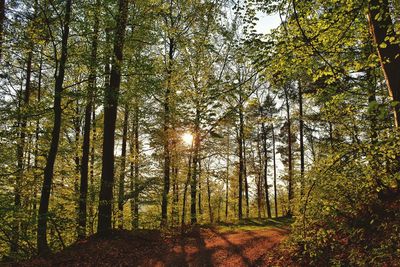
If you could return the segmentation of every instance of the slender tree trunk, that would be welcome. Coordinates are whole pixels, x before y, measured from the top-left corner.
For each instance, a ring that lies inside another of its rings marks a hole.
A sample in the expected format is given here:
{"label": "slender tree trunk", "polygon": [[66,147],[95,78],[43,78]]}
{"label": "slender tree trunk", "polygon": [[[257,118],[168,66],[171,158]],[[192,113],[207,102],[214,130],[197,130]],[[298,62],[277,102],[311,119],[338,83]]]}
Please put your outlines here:
{"label": "slender tree trunk", "polygon": [[202,207],[202,185],[201,180],[202,170],[201,159],[199,159],[198,164],[198,183],[199,187],[198,194],[198,207],[200,219],[200,222],[202,219],[203,212]]}
{"label": "slender tree trunk", "polygon": [[196,201],[197,191],[197,187],[198,183],[197,180],[198,174],[199,154],[201,138],[200,135],[200,115],[198,107],[197,106],[196,111],[195,127],[194,132],[194,138],[193,143],[194,141],[193,163],[193,167],[191,185],[191,224],[193,224],[197,223]]}
{"label": "slender tree trunk", "polygon": [[119,181],[118,196],[118,208],[119,222],[118,227],[119,229],[123,229],[124,216],[123,215],[124,190],[125,184],[125,179],[126,159],[126,155],[127,137],[129,113],[129,110],[128,105],[125,105],[124,119],[123,124],[122,144],[121,153],[121,165]]}
{"label": "slender tree trunk", "polygon": [[211,200],[211,189],[209,176],[211,176],[207,173],[206,172],[206,177],[207,191],[208,205],[208,209],[209,213],[210,223],[213,223],[214,221],[214,217],[212,209]]}
{"label": "slender tree trunk", "polygon": [[249,218],[250,209],[249,204],[249,188],[247,176],[247,162],[246,143],[245,136],[243,133],[243,172],[245,188],[246,207],[246,218]]}
{"label": "slender tree trunk", "polygon": [[272,123],[271,127],[272,135],[273,153],[273,174],[274,192],[274,200],[275,216],[277,219],[278,215],[278,211],[277,192],[277,184],[276,165],[276,150],[275,133],[274,126]]}
{"label": "slender tree trunk", "polygon": [[[36,217],[37,204],[38,182],[39,177],[38,176],[36,171],[39,167],[38,156],[39,158],[39,141],[40,121],[38,117],[36,121],[35,136],[35,140],[34,161],[34,167],[35,171],[34,176],[34,195],[33,208],[34,216]],[[43,51],[41,51],[39,67],[38,81],[37,98],[38,105],[41,101],[41,86],[42,80],[43,58]]]}
{"label": "slender tree trunk", "polygon": [[304,194],[305,181],[304,180],[305,165],[304,152],[304,130],[303,109],[303,96],[302,85],[300,81],[299,81],[298,85],[299,95],[299,122],[300,142],[300,184],[301,182],[300,189],[300,194],[302,198]]}
{"label": "slender tree trunk", "polygon": [[102,235],[110,231],[112,227],[111,223],[114,179],[114,154],[115,132],[115,127],[117,115],[117,111],[119,91],[121,80],[121,71],[123,60],[123,50],[125,34],[125,30],[127,22],[128,12],[128,0],[119,0],[119,9],[118,13],[116,31],[114,35],[114,53],[112,63],[109,88],[106,88],[105,96],[104,119],[103,144],[102,166],[101,185],[99,197],[98,231]]}
{"label": "slender tree trunk", "polygon": [[[174,57],[175,43],[174,38],[169,37],[169,42],[168,64],[167,69],[167,86],[165,91],[164,102],[164,123],[163,127],[164,133],[164,149],[163,153],[164,159],[164,185],[162,199],[162,211],[161,226],[166,227],[168,223],[168,198],[170,187],[170,169],[171,157],[170,144],[171,112],[170,101],[171,101],[172,71]],[[172,2],[171,7],[172,9]]]}
{"label": "slender tree trunk", "polygon": [[238,140],[239,172],[239,181],[238,202],[238,220],[242,220],[243,216],[242,209],[243,186],[244,163],[243,154],[243,136],[244,132],[243,125],[244,127],[243,109],[242,100],[240,96],[239,119],[239,127]]}
{"label": "slender tree trunk", "polygon": [[229,170],[230,160],[230,139],[229,130],[228,128],[227,145],[226,164],[226,179],[225,198],[225,220],[226,222],[228,218],[229,206],[229,174],[230,168]]}
{"label": "slender tree trunk", "polygon": [[192,171],[192,165],[191,167],[192,161],[192,152],[193,146],[192,144],[190,151],[188,162],[188,166],[187,177],[184,187],[183,199],[182,210],[181,226],[183,227],[185,225],[186,213],[186,207],[187,193],[187,189],[189,184],[191,180],[192,174],[191,169]]}
{"label": "slender tree trunk", "polygon": [[96,0],[96,14],[94,18],[94,25],[93,36],[91,42],[91,56],[89,70],[89,74],[86,104],[85,107],[84,128],[82,148],[82,154],[80,170],[79,206],[79,214],[78,239],[82,239],[86,237],[87,219],[87,204],[88,182],[89,163],[90,141],[91,123],[92,125],[92,110],[94,103],[94,95],[96,87],[96,80],[97,74],[96,70],[97,66],[97,52],[98,46],[99,24],[99,18],[100,0]]}
{"label": "slender tree trunk", "polygon": [[171,225],[174,226],[177,224],[179,224],[179,207],[178,209],[179,201],[179,190],[178,183],[177,178],[178,180],[178,175],[179,171],[177,165],[176,165],[178,160],[177,159],[177,155],[175,155],[174,163],[174,167],[172,168],[173,180],[173,199],[171,215]]}
{"label": "slender tree trunk", "polygon": [[[263,186],[262,179],[262,170],[261,170],[263,166],[261,149],[260,140],[261,138],[259,132],[257,132],[257,149],[259,168],[257,168],[257,202],[258,214],[258,218],[261,219],[262,199],[263,194],[262,193],[262,184]],[[255,158],[254,156],[254,167],[256,170]],[[265,211],[264,214],[265,216]]]}
{"label": "slender tree trunk", "polygon": [[0,61],[2,58],[3,44],[4,34],[4,30],[5,12],[5,0],[0,0]]}
{"label": "slender tree trunk", "polygon": [[[400,53],[400,44],[398,43],[399,39],[394,30],[394,26],[390,14],[391,12],[388,0],[368,0],[368,17],[370,30],[374,41],[377,47],[379,57],[386,82],[388,88],[389,94],[393,101],[400,102],[400,57],[398,56]],[[397,104],[394,109],[394,121],[395,127],[400,127],[400,104]]]}
{"label": "slender tree trunk", "polygon": [[40,204],[38,214],[37,243],[37,247],[39,255],[47,254],[49,251],[47,240],[47,225],[49,201],[54,172],[54,166],[58,149],[61,128],[62,112],[61,102],[65,72],[65,68],[67,60],[69,29],[72,0],[66,0],[65,7],[65,14],[63,31],[62,36],[61,57],[58,66],[58,72],[56,76],[54,92],[54,100],[53,107],[54,113],[53,128],[51,136],[51,140],[50,149],[46,161],[46,165],[44,171],[44,179],[41,194]]}
{"label": "slender tree trunk", "polygon": [[[20,107],[19,132],[19,138],[17,148],[17,168],[18,172],[16,178],[14,193],[14,212],[15,210],[14,218],[17,218],[21,207],[21,185],[24,175],[24,155],[26,139],[27,117],[27,110],[29,106],[31,90],[31,85],[32,61],[33,53],[31,49],[28,53],[26,73],[26,79],[25,90],[23,96],[23,103]],[[10,249],[11,253],[15,253],[18,251],[19,237],[20,228],[20,224],[17,219],[13,226],[13,238]]]}
{"label": "slender tree trunk", "polygon": [[[95,146],[97,137],[96,128],[96,124],[95,103],[95,99],[93,99],[92,118],[92,141],[90,155],[90,175],[89,179],[90,193],[89,216],[90,224],[89,229],[89,233],[91,236],[94,232],[94,219],[95,221],[94,214],[95,192],[94,183],[95,153]],[[83,207],[81,207],[82,209],[83,211]]]}
{"label": "slender tree trunk", "polygon": [[287,139],[288,145],[288,207],[287,216],[291,217],[292,215],[293,196],[293,180],[292,153],[292,138],[291,127],[290,106],[288,93],[288,89],[286,88],[285,88],[285,98],[286,108],[287,118],[288,130],[287,135],[288,141]]}
{"label": "slender tree trunk", "polygon": [[[138,101],[136,98],[134,107],[133,134],[133,152],[131,149],[131,153],[133,153],[133,165],[132,165],[134,172],[133,180],[131,180],[131,191],[138,192],[139,188],[139,157],[140,153],[139,132],[139,106]],[[136,193],[133,199],[133,206],[131,203],[132,219],[132,229],[138,229],[139,225],[139,195],[140,194]]]}
{"label": "slender tree trunk", "polygon": [[271,218],[271,210],[269,198],[269,187],[267,178],[268,172],[268,159],[267,140],[267,130],[265,124],[266,123],[262,123],[262,138],[263,142],[262,142],[264,157],[263,155],[264,160],[263,169],[264,185],[265,189],[265,198],[267,213],[268,218]]}

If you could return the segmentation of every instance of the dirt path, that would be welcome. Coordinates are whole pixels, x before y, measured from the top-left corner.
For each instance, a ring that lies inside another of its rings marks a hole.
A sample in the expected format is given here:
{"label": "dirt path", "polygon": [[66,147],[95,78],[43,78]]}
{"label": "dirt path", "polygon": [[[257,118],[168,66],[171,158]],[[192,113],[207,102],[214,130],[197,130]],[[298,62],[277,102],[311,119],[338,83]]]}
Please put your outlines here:
{"label": "dirt path", "polygon": [[214,228],[196,228],[188,234],[167,236],[157,231],[143,231],[134,233],[127,231],[116,231],[109,239],[101,239],[94,237],[74,245],[45,259],[35,259],[12,266],[141,266],[171,266],[175,267],[182,266],[265,266],[265,255],[286,237],[288,231],[280,228],[268,228],[256,230],[242,230],[226,232],[220,232]]}
{"label": "dirt path", "polygon": [[159,266],[233,266],[237,267],[242,266],[258,266],[263,265],[264,257],[269,250],[281,242],[285,237],[288,231],[280,229],[272,229],[232,232],[221,233],[213,229],[199,229],[196,236],[191,237],[182,240],[180,245],[175,245],[172,250],[170,255],[163,263],[161,261]]}

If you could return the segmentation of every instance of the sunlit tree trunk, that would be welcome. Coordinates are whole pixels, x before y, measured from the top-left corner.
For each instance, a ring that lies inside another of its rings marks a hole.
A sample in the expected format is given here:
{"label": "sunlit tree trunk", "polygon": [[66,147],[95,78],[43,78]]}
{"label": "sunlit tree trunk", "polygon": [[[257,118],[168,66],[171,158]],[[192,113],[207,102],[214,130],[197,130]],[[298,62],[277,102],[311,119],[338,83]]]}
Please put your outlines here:
{"label": "sunlit tree trunk", "polygon": [[390,14],[389,0],[368,0],[368,17],[370,30],[374,41],[377,47],[377,49],[382,68],[390,96],[397,104],[394,109],[394,121],[395,127],[400,127],[400,57],[398,56],[400,53],[400,48],[399,39],[394,30],[394,26]]}

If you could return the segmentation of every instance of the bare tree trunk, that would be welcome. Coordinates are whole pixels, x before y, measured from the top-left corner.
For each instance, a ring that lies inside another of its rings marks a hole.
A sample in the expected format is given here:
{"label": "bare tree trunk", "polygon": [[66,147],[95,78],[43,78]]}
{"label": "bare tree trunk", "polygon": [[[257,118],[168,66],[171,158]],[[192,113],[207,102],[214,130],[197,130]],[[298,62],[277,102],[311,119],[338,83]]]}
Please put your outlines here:
{"label": "bare tree trunk", "polygon": [[293,191],[293,180],[292,153],[292,140],[291,125],[290,106],[288,92],[288,88],[284,88],[285,95],[286,111],[287,115],[288,133],[287,131],[288,137],[288,167],[288,207],[287,216],[291,217],[292,216],[292,212],[293,196],[294,198]]}
{"label": "bare tree trunk", "polygon": [[114,175],[114,154],[115,132],[115,128],[117,113],[119,90],[121,79],[121,71],[123,60],[123,50],[125,34],[125,30],[127,22],[128,12],[128,0],[119,0],[119,7],[116,30],[114,37],[114,53],[112,63],[109,88],[106,88],[105,96],[104,119],[103,145],[102,166],[101,185],[99,197],[98,231],[102,235],[108,233],[112,228],[111,222],[112,210]]}
{"label": "bare tree trunk", "polygon": [[99,18],[100,0],[96,0],[96,14],[94,17],[94,25],[93,36],[91,42],[91,56],[89,70],[89,74],[86,104],[85,107],[85,117],[82,150],[82,154],[80,170],[79,206],[79,214],[78,239],[82,239],[86,237],[87,219],[87,204],[88,182],[89,163],[90,141],[91,123],[92,125],[92,110],[94,103],[94,95],[96,87],[96,80],[97,74],[96,70],[97,66],[97,52],[98,46],[99,24]]}
{"label": "bare tree trunk", "polygon": [[[139,188],[139,157],[140,153],[139,132],[139,106],[138,101],[139,100],[135,99],[134,115],[133,126],[133,143],[131,147],[131,153],[133,153],[133,163],[131,163],[131,171],[134,171],[134,174],[131,173],[131,191],[138,192]],[[138,229],[139,225],[139,195],[140,194],[136,193],[133,199],[133,204],[131,201],[132,224],[132,229]]]}
{"label": "bare tree trunk", "polygon": [[226,180],[225,199],[225,220],[226,222],[228,218],[229,198],[229,174],[230,168],[229,170],[230,160],[230,139],[229,128],[228,130],[227,145],[226,164]]}
{"label": "bare tree trunk", "polygon": [[49,251],[47,240],[47,226],[49,201],[54,172],[54,166],[58,149],[61,128],[62,112],[61,102],[65,72],[65,68],[67,60],[69,28],[71,12],[72,0],[67,0],[65,4],[65,14],[62,35],[61,57],[57,69],[54,93],[54,101],[53,106],[54,112],[53,131],[52,129],[50,149],[46,161],[46,165],[44,171],[44,179],[41,194],[40,204],[38,214],[37,243],[37,247],[39,255],[47,254]]}
{"label": "bare tree trunk", "polygon": [[243,186],[244,163],[243,154],[243,144],[244,126],[243,109],[242,100],[240,96],[239,119],[239,127],[238,140],[239,172],[239,181],[238,202],[238,220],[242,220],[243,216],[242,209]]}
{"label": "bare tree trunk", "polygon": [[[399,39],[394,30],[394,26],[390,14],[389,0],[368,0],[368,17],[370,30],[376,45],[382,69],[384,74],[390,97],[396,102],[400,102],[400,57],[398,56],[400,53],[400,46],[398,42]],[[394,121],[395,127],[400,127],[400,104],[397,103],[394,109]]]}
{"label": "bare tree trunk", "polygon": [[198,183],[197,182],[198,172],[199,156],[200,144],[201,140],[200,133],[200,117],[199,110],[200,109],[196,108],[196,117],[195,121],[194,138],[193,143],[194,141],[193,158],[193,167],[191,185],[191,224],[196,224],[197,222],[196,203],[197,187]]}
{"label": "bare tree trunk", "polygon": [[191,169],[192,171],[192,165],[191,167],[192,161],[192,154],[193,144],[192,147],[191,147],[188,161],[188,165],[187,178],[184,187],[183,199],[182,210],[181,226],[183,227],[185,225],[186,213],[186,209],[187,193],[187,189],[191,179],[192,174]]}
{"label": "bare tree trunk", "polygon": [[202,185],[201,180],[202,170],[201,159],[199,159],[198,164],[198,183],[199,187],[198,194],[198,207],[200,219],[200,222],[202,219],[203,212],[202,207]]}
{"label": "bare tree trunk", "polygon": [[304,193],[305,182],[304,179],[305,166],[304,153],[304,130],[303,109],[303,96],[302,85],[300,81],[299,81],[298,85],[299,95],[299,122],[300,142],[300,181],[301,185],[300,192],[301,197],[303,197]]}
{"label": "bare tree trunk", "polygon": [[[25,90],[23,96],[23,104],[20,104],[19,117],[19,138],[17,148],[17,168],[18,172],[16,178],[14,193],[14,218],[17,218],[21,207],[21,185],[24,175],[24,155],[26,139],[27,117],[27,110],[29,107],[31,88],[30,83],[31,85],[32,61],[33,53],[31,49],[28,53],[26,73],[26,77]],[[16,253],[18,249],[20,229],[20,224],[17,219],[13,226],[13,235],[11,244],[10,249],[11,253]],[[21,96],[22,98],[22,91]]]}
{"label": "bare tree trunk", "polygon": [[263,142],[262,142],[264,157],[263,155],[264,160],[263,169],[264,185],[265,189],[265,198],[267,213],[268,218],[271,218],[271,210],[269,198],[269,187],[267,178],[268,172],[268,159],[267,140],[267,130],[265,124],[266,123],[262,123],[262,138]]}
{"label": "bare tree trunk", "polygon": [[211,201],[211,190],[209,178],[209,174],[207,172],[206,176],[207,190],[208,203],[208,207],[209,213],[210,223],[213,223],[214,221],[212,208]]}
{"label": "bare tree trunk", "polygon": [[118,227],[119,229],[123,229],[124,216],[123,215],[124,190],[125,184],[125,180],[126,158],[126,154],[127,138],[128,124],[129,114],[129,110],[128,105],[125,105],[124,117],[123,126],[122,142],[121,155],[121,164],[119,181],[118,194],[118,208],[119,222]]}
{"label": "bare tree trunk", "polygon": [[243,169],[245,188],[246,207],[246,218],[249,218],[250,209],[249,204],[249,188],[247,176],[247,162],[246,143],[245,136],[243,133]]}
{"label": "bare tree trunk", "polygon": [[4,29],[5,13],[5,0],[0,0],[0,61],[2,58],[2,54],[3,42],[4,36],[3,38],[4,33]]}
{"label": "bare tree trunk", "polygon": [[[38,159],[39,155],[39,141],[40,121],[38,117],[36,121],[35,135],[35,139],[34,160],[34,169],[37,170],[39,167]],[[41,101],[41,88],[42,80],[43,58],[43,51],[41,50],[38,79],[37,100],[38,105]],[[37,204],[38,182],[39,178],[36,171],[35,171],[34,176],[34,196],[33,207],[33,211],[36,217]]]}
{"label": "bare tree trunk", "polygon": [[276,150],[275,133],[274,126],[272,123],[271,127],[272,135],[273,153],[273,175],[274,175],[273,179],[274,187],[274,203],[275,213],[275,217],[278,217],[278,213],[277,190],[277,184],[276,165]]}

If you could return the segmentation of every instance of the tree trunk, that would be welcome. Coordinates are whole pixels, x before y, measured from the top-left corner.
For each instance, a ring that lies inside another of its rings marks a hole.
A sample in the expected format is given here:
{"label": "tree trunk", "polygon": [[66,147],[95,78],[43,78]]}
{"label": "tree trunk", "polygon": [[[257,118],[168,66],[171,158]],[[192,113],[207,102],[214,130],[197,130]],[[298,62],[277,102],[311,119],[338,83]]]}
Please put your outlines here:
{"label": "tree trunk", "polygon": [[199,187],[198,194],[198,208],[200,219],[199,219],[201,222],[203,213],[202,206],[202,185],[201,180],[202,170],[201,159],[199,159],[198,164],[198,183]]}
{"label": "tree trunk", "polygon": [[3,42],[4,36],[3,38],[4,33],[4,29],[5,13],[5,0],[0,0],[0,61],[2,58],[2,50]]}
{"label": "tree trunk", "polygon": [[62,36],[61,57],[58,66],[58,72],[56,76],[54,92],[54,101],[53,105],[54,115],[53,128],[51,138],[50,150],[46,159],[46,165],[44,171],[44,179],[41,194],[40,204],[38,214],[37,243],[37,247],[39,255],[47,254],[49,251],[47,240],[47,221],[50,193],[52,185],[54,172],[54,166],[58,149],[60,135],[62,115],[62,110],[61,103],[66,62],[67,60],[69,29],[72,0],[66,0],[66,5],[63,31],[62,32]]}
{"label": "tree trunk", "polygon": [[[33,53],[31,49],[28,54],[26,73],[26,79],[25,90],[23,96],[23,103],[20,107],[19,124],[19,138],[17,148],[17,168],[18,172],[16,176],[16,180],[14,192],[14,219],[16,219],[20,210],[21,206],[21,184],[23,179],[24,173],[24,153],[26,140],[27,116],[27,110],[29,107],[29,103],[31,91],[31,85],[32,61]],[[20,228],[20,224],[17,219],[13,226],[13,239],[11,243],[10,249],[11,253],[16,253],[18,250],[19,236]]]}
{"label": "tree trunk", "polygon": [[[131,147],[131,153],[133,153],[133,161],[131,164],[131,191],[138,192],[139,188],[139,157],[140,153],[139,134],[139,108],[138,101],[139,100],[135,99],[134,113],[133,128],[133,141]],[[133,204],[131,200],[132,225],[132,229],[138,229],[139,225],[139,195],[140,194],[136,193],[133,199]]]}
{"label": "tree trunk", "polygon": [[[37,204],[38,182],[39,176],[36,171],[39,167],[38,156],[39,158],[39,141],[40,121],[38,117],[36,121],[35,135],[35,139],[34,160],[34,167],[35,171],[34,176],[34,196],[33,207],[33,211],[36,217]],[[42,80],[43,58],[43,51],[41,50],[38,79],[37,100],[38,105],[41,101],[41,86]]]}
{"label": "tree trunk", "polygon": [[197,180],[198,174],[199,154],[201,138],[200,135],[200,115],[198,107],[196,109],[196,115],[194,133],[194,138],[193,143],[194,141],[193,163],[193,167],[191,185],[191,224],[193,224],[197,223],[196,203],[197,187],[198,183]]}
{"label": "tree trunk", "polygon": [[192,175],[192,171],[191,173],[192,167],[191,168],[192,160],[192,152],[193,146],[192,144],[189,154],[188,165],[187,178],[184,187],[183,199],[182,210],[181,226],[183,227],[185,225],[186,209],[187,191],[188,186],[190,182]]}
{"label": "tree trunk", "polygon": [[293,196],[294,198],[293,191],[293,180],[292,153],[292,144],[291,127],[290,106],[288,93],[288,89],[284,87],[287,118],[288,130],[287,131],[288,137],[287,135],[288,141],[287,139],[288,145],[288,207],[287,216],[291,217],[292,216],[292,212]]}
{"label": "tree trunk", "polygon": [[[377,48],[378,53],[390,97],[397,103],[394,109],[394,123],[396,128],[400,126],[400,57],[398,56],[400,53],[400,46],[398,42],[399,39],[394,30],[394,26],[390,14],[389,0],[368,0],[368,17],[370,30]],[[389,40],[393,38],[393,41]]]}
{"label": "tree trunk", "polygon": [[229,198],[229,176],[230,154],[230,141],[229,128],[228,130],[227,143],[226,166],[226,180],[225,199],[225,220],[226,222],[228,218]]}
{"label": "tree trunk", "polygon": [[87,94],[85,109],[85,117],[82,150],[82,154],[80,170],[79,206],[79,214],[78,239],[82,239],[86,237],[87,219],[87,204],[88,182],[89,163],[90,141],[91,123],[92,125],[92,110],[94,103],[94,95],[96,88],[96,80],[97,74],[96,70],[97,66],[97,52],[98,46],[99,24],[99,18],[100,0],[96,0],[96,14],[94,18],[94,25],[93,36],[91,42],[91,56],[89,70],[89,74]]}
{"label": "tree trunk", "polygon": [[112,227],[111,223],[113,195],[114,175],[114,154],[115,132],[115,128],[117,113],[119,90],[121,79],[121,71],[123,60],[123,49],[128,13],[128,0],[119,0],[119,7],[116,30],[114,37],[114,53],[112,63],[109,88],[106,88],[105,96],[104,119],[103,145],[102,164],[101,186],[99,197],[98,230],[101,235],[105,234],[110,231]]}
{"label": "tree trunk", "polygon": [[118,227],[119,229],[123,229],[124,216],[123,215],[124,190],[125,184],[125,180],[126,158],[126,154],[127,138],[128,124],[129,114],[129,110],[128,105],[125,105],[124,117],[123,126],[122,142],[121,155],[121,160],[120,175],[119,179],[118,198],[118,208],[119,222]]}
{"label": "tree trunk", "polygon": [[210,179],[210,175],[207,174],[206,178],[207,186],[207,192],[208,208],[208,215],[210,218],[210,223],[213,223],[214,221],[214,217],[211,204],[211,192]]}
{"label": "tree trunk", "polygon": [[304,180],[305,165],[304,154],[304,130],[303,109],[303,94],[301,82],[299,81],[298,85],[299,95],[299,119],[300,149],[300,184],[301,182],[300,189],[300,194],[302,198],[304,194],[305,181]]}
{"label": "tree trunk", "polygon": [[249,204],[249,189],[247,175],[247,162],[246,143],[245,136],[243,133],[243,173],[245,188],[246,207],[246,218],[249,218],[250,209]]}
{"label": "tree trunk", "polygon": [[275,215],[276,219],[278,217],[277,194],[277,184],[276,165],[276,152],[275,133],[274,126],[272,123],[271,127],[272,135],[273,153],[273,172],[274,178],[273,176],[274,190],[274,201]]}
{"label": "tree trunk", "polygon": [[239,119],[239,126],[238,141],[239,171],[239,181],[238,202],[238,220],[242,220],[243,216],[242,211],[242,207],[243,187],[243,179],[244,169],[243,148],[243,133],[244,131],[243,126],[244,122],[243,115],[243,109],[242,100],[240,96]]}
{"label": "tree trunk", "polygon": [[262,142],[264,157],[263,155],[264,160],[263,167],[263,173],[265,192],[265,198],[267,213],[268,218],[271,218],[271,210],[269,198],[269,187],[267,178],[268,170],[268,159],[267,140],[267,131],[264,121],[262,124],[262,138],[263,142]]}

